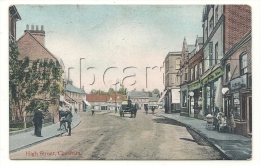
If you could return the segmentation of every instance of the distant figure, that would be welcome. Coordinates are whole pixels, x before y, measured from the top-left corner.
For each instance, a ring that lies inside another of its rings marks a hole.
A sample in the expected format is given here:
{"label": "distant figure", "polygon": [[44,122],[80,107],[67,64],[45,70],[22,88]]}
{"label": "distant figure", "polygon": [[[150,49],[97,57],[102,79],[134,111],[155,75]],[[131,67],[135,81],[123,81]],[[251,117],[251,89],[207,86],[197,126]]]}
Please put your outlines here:
{"label": "distant figure", "polygon": [[148,108],[145,104],[144,110],[145,109],[146,114],[148,114]]}
{"label": "distant figure", "polygon": [[133,109],[134,113],[134,118],[135,118],[137,113],[138,107],[138,105],[136,103]]}
{"label": "distant figure", "polygon": [[95,110],[93,109],[91,109],[92,113],[93,116],[95,114]]}
{"label": "distant figure", "polygon": [[152,114],[154,114],[155,106],[152,106],[151,110],[152,108]]}
{"label": "distant figure", "polygon": [[68,133],[69,131],[68,136],[71,136],[71,124],[73,115],[72,114],[70,110],[68,109],[67,108],[66,115],[66,121],[68,125]]}
{"label": "distant figure", "polygon": [[33,120],[35,128],[35,130],[34,134],[38,137],[42,137],[41,133],[42,127],[42,122],[43,118],[44,118],[40,109],[39,109],[35,111],[34,114]]}
{"label": "distant figure", "polygon": [[236,126],[234,119],[234,117],[233,112],[234,114],[233,109],[230,109],[228,118],[227,119],[227,124],[229,131],[229,133],[234,133],[234,129]]}

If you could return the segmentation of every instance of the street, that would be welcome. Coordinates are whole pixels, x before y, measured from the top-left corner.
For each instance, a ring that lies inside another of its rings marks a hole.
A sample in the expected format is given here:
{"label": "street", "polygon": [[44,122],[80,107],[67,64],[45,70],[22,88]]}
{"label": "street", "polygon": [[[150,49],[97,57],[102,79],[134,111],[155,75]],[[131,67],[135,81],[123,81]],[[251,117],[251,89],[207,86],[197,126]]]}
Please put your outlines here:
{"label": "street", "polygon": [[171,120],[152,115],[150,109],[148,114],[145,114],[144,110],[138,110],[136,118],[129,118],[131,114],[125,114],[125,117],[120,117],[119,113],[109,112],[96,112],[96,114],[92,116],[90,112],[79,113],[82,119],[81,125],[72,130],[72,136],[66,136],[66,134],[60,137],[56,137],[33,146],[10,154],[10,159],[75,159],[98,160],[149,160],[176,159],[180,160],[189,159],[210,159],[214,160],[219,159],[224,159],[223,156],[206,141],[194,132],[176,124]]}

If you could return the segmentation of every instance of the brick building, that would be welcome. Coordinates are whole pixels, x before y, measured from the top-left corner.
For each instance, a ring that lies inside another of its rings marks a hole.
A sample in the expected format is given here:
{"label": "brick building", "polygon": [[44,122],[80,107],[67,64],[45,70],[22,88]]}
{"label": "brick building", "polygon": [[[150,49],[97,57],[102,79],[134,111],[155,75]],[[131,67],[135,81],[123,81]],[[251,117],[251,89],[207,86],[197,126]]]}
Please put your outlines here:
{"label": "brick building", "polygon": [[[29,30],[29,25],[27,25],[23,35],[17,40],[18,49],[20,53],[19,57],[17,58],[20,60],[24,59],[25,57],[29,57],[30,62],[30,66],[34,60],[39,60],[45,63],[45,61],[48,62],[51,60],[57,65],[58,65],[62,68],[61,63],[60,65],[61,60],[58,58],[48,50],[45,46],[45,32],[43,28],[43,26],[42,25],[40,30],[37,25],[34,30],[34,25],[31,26],[31,30]],[[55,104],[50,104],[48,110],[49,108],[49,115],[47,115],[51,117],[54,119],[54,123],[59,121],[59,115],[58,111],[59,107],[59,102],[60,98],[57,98]],[[51,99],[50,93],[46,94],[46,93],[42,95],[38,95],[37,98],[40,100],[50,101]],[[45,69],[45,67],[44,66],[44,70],[46,69],[47,72],[47,64]],[[63,83],[61,81],[61,87]]]}
{"label": "brick building", "polygon": [[190,76],[189,78],[190,73],[189,64],[189,57],[192,57],[195,51],[195,46],[193,45],[188,45],[185,37],[184,39],[182,49],[181,61],[180,66],[180,70],[179,74],[180,80],[180,115],[183,116],[189,116],[189,105],[188,98],[189,100],[188,93],[188,85],[190,81]]}
{"label": "brick building", "polygon": [[190,78],[190,82],[188,85],[188,99],[189,103],[188,104],[189,112],[189,116],[194,117],[198,117],[200,112],[202,108],[202,88],[200,82],[200,77],[202,76],[203,70],[203,61],[202,63],[203,57],[203,37],[197,37],[196,41],[195,42],[195,49],[194,49],[192,54],[190,54],[189,58],[189,62]]}
{"label": "brick building", "polygon": [[235,132],[247,136],[252,135],[252,57],[251,48],[252,44],[251,33],[251,10],[250,6],[244,5],[226,5],[224,15],[225,13],[225,19],[224,48],[225,55],[221,62],[224,69],[223,82],[224,102],[224,106],[225,114],[228,115],[229,114],[228,110],[233,107],[234,111],[234,117],[236,124]]}

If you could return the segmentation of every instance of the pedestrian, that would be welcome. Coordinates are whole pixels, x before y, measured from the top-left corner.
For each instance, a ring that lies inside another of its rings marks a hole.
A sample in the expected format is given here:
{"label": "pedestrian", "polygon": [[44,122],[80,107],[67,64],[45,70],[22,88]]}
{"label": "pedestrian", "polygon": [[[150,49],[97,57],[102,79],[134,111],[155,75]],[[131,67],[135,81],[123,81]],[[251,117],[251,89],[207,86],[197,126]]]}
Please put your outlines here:
{"label": "pedestrian", "polygon": [[136,116],[138,107],[137,104],[135,104],[134,109],[134,119]]}
{"label": "pedestrian", "polygon": [[229,133],[234,133],[234,129],[236,126],[234,119],[234,115],[232,114],[234,114],[233,109],[230,109],[229,114],[227,120],[227,124],[229,131]]}
{"label": "pedestrian", "polygon": [[91,109],[92,113],[93,116],[95,114],[95,110],[93,109]]}
{"label": "pedestrian", "polygon": [[67,109],[66,114],[66,121],[68,125],[67,127],[68,129],[68,133],[69,131],[68,136],[71,136],[71,125],[73,114],[72,116],[71,110]]}
{"label": "pedestrian", "polygon": [[41,133],[42,127],[43,118],[44,118],[42,113],[40,109],[38,109],[34,112],[33,123],[34,121],[35,130],[34,134],[38,137],[42,137]]}

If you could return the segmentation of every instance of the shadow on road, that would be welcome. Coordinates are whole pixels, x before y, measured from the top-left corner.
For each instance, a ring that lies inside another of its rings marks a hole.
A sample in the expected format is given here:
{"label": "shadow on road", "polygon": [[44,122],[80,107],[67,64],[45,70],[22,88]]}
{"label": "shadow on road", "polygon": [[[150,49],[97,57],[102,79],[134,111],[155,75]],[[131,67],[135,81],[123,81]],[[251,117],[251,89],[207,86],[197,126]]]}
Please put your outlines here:
{"label": "shadow on road", "polygon": [[154,122],[159,123],[167,124],[180,126],[185,127],[186,127],[184,124],[172,119],[164,118],[159,118],[157,119],[153,119]]}

